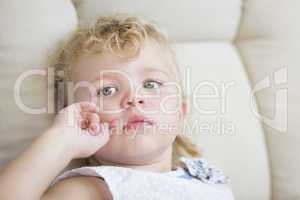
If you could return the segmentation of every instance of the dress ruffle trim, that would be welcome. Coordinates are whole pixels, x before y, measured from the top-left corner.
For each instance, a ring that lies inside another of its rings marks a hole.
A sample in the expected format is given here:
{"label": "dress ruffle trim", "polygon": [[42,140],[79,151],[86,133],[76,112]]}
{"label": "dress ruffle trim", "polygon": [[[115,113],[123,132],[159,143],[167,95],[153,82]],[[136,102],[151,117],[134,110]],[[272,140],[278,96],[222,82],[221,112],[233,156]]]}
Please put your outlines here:
{"label": "dress ruffle trim", "polygon": [[209,165],[207,161],[205,159],[201,158],[195,158],[181,157],[179,160],[184,164],[184,168],[188,174],[206,183],[225,184],[230,183],[230,181],[229,177],[225,176],[223,172],[219,169],[212,165]]}

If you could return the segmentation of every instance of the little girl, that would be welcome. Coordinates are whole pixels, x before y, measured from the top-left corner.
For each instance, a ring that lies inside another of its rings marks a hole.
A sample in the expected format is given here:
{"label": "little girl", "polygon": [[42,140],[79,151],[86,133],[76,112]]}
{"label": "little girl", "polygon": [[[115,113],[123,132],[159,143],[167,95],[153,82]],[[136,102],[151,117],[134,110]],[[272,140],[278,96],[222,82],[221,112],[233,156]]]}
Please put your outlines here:
{"label": "little girl", "polygon": [[[67,89],[67,96],[64,108],[59,111],[52,126],[34,140],[32,144],[16,159],[7,165],[0,174],[0,200],[61,200],[90,200],[104,199],[123,200],[157,199],[172,200],[232,200],[233,196],[228,183],[228,179],[221,171],[207,163],[200,155],[197,149],[183,133],[183,123],[187,113],[187,101],[182,91],[182,86],[177,64],[167,39],[155,25],[135,17],[114,15],[100,18],[92,27],[78,30],[60,52],[57,65],[59,77],[63,78],[65,87],[56,84],[58,90]],[[81,159],[85,161],[83,166],[63,171],[75,159]]]}

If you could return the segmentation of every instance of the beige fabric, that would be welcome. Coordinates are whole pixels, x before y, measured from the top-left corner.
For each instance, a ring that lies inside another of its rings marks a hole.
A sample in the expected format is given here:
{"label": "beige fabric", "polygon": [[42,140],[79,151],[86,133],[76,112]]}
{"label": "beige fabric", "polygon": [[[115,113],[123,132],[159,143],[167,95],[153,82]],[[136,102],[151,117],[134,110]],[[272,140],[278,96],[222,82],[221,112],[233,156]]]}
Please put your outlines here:
{"label": "beige fabric", "polygon": [[[300,114],[299,104],[300,100],[299,90],[300,58],[299,60],[300,44],[299,36],[300,34],[299,18],[300,2],[295,0],[282,1],[262,0],[256,0],[252,1],[246,1],[244,7],[244,16],[241,22],[240,32],[236,42],[247,68],[253,87],[254,87],[270,76],[270,86],[258,91],[256,96],[259,104],[261,114],[267,117],[263,119],[264,129],[267,137],[267,141],[272,169],[273,200],[300,199],[300,193],[299,189],[300,181],[300,159],[298,154],[300,151],[299,143],[300,144],[299,124]],[[275,116],[279,116],[284,117],[280,120],[276,120]],[[278,95],[277,99],[275,95]]]}
{"label": "beige fabric", "polygon": [[[187,134],[192,135],[193,140],[197,142],[203,154],[203,156],[220,166],[232,180],[232,186],[236,199],[251,200],[255,199],[266,200],[270,198],[270,185],[268,160],[265,145],[264,134],[259,122],[253,114],[249,96],[251,88],[242,64],[239,59],[236,49],[230,43],[212,42],[195,42],[186,44],[175,44],[175,48],[182,71],[185,77],[190,77],[184,83],[188,84],[190,105],[189,129],[187,129]],[[196,95],[210,94],[207,97],[202,97],[195,99]],[[212,113],[207,113],[203,110],[212,110]]]}
{"label": "beige fabric", "polygon": [[[0,64],[1,68],[0,79],[0,89],[1,93],[0,106],[0,167],[8,160],[13,158],[28,145],[32,138],[38,134],[47,126],[50,121],[48,114],[40,115],[34,115],[23,112],[15,102],[14,93],[14,87],[16,82],[21,75],[23,73],[33,69],[45,69],[49,57],[60,41],[75,28],[77,22],[74,8],[71,2],[66,0],[43,1],[35,0],[29,0],[23,3],[16,0],[10,1],[0,1]],[[37,75],[25,79],[21,85],[20,91],[22,100],[25,105],[36,109],[47,106],[47,86],[46,77]]]}
{"label": "beige fabric", "polygon": [[204,39],[232,40],[235,36],[239,21],[241,0],[229,0],[225,1],[213,0],[198,0],[174,1],[170,0],[158,1],[146,0],[134,2],[127,0],[120,1],[120,0],[101,1],[95,0],[84,1],[80,0],[75,0],[79,18],[80,24],[84,26],[88,25],[94,21],[98,16],[112,13],[113,12],[127,13],[141,16],[147,19],[158,21],[162,27],[166,30],[173,41],[188,41]]}

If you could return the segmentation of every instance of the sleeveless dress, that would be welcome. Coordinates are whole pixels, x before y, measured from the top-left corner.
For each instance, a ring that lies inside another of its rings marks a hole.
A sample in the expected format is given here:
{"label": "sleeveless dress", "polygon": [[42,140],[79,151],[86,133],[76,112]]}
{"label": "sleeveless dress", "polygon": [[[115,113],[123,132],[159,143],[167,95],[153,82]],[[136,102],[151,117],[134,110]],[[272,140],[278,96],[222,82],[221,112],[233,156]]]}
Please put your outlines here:
{"label": "sleeveless dress", "polygon": [[80,176],[89,176],[98,177],[104,180],[110,191],[114,200],[186,200],[232,200],[234,199],[230,185],[230,181],[228,177],[224,175],[221,170],[212,165],[209,165],[207,161],[202,158],[198,158],[180,157],[180,161],[183,165],[183,167],[178,167],[172,171],[160,173],[134,169],[124,167],[108,166],[86,166],[66,171],[61,174],[54,179],[49,187],[60,181],[69,177]]}

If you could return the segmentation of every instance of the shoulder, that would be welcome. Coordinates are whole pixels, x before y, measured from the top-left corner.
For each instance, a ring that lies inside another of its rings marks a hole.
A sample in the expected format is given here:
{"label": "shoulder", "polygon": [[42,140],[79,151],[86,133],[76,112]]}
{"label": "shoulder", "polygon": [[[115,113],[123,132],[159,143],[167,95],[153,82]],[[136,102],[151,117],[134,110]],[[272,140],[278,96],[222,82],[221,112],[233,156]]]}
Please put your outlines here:
{"label": "shoulder", "polygon": [[63,180],[58,182],[48,189],[44,195],[42,199],[43,200],[58,200],[62,199],[65,200],[79,200],[83,199],[90,200],[88,199],[95,200],[108,200],[112,199],[112,198],[107,185],[102,179],[95,177],[81,176],[77,176],[75,177],[67,178]]}

